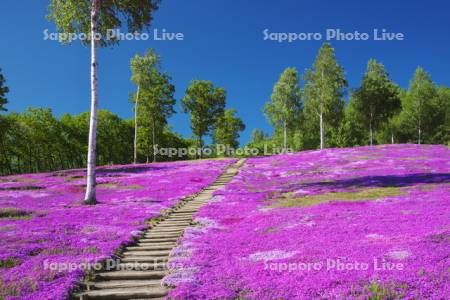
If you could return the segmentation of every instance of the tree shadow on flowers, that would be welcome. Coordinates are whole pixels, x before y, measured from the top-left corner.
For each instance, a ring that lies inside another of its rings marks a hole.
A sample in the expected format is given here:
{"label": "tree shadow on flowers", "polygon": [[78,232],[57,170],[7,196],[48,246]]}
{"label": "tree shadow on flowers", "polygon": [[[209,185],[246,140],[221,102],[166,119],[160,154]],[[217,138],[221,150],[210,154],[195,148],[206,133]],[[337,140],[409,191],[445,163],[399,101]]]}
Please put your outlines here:
{"label": "tree shadow on flowers", "polygon": [[362,177],[345,179],[333,181],[321,181],[302,184],[302,187],[317,188],[322,188],[331,187],[341,189],[349,188],[380,187],[403,187],[412,186],[420,184],[437,184],[450,183],[450,173],[416,173],[418,174],[396,175],[374,176],[364,176]]}

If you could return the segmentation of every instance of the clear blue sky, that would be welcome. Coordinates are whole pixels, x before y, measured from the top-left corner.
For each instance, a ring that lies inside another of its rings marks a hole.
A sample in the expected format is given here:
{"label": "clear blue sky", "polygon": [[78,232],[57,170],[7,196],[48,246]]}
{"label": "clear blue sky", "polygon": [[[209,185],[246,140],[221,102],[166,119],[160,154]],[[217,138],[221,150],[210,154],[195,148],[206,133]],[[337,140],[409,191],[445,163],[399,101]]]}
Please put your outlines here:
{"label": "clear blue sky", "polygon": [[[340,28],[346,32],[358,31],[371,33],[374,28],[404,33],[405,41],[330,41],[336,50],[338,62],[344,67],[351,88],[358,85],[369,58],[375,58],[384,63],[393,80],[406,88],[415,68],[420,64],[429,72],[436,83],[450,86],[450,33],[449,2],[444,0],[376,1],[337,1],[331,0],[309,1],[277,1],[255,0],[251,1],[207,0],[163,0],[159,10],[155,15],[154,28],[184,33],[184,41],[124,41],[118,46],[101,50],[99,54],[100,64],[100,78],[99,83],[100,107],[108,109],[125,118],[132,117],[132,108],[127,95],[136,89],[130,81],[129,60],[135,53],[142,53],[148,48],[154,48],[162,57],[164,70],[170,73],[176,86],[176,96],[179,101],[191,79],[206,79],[226,89],[228,93],[227,106],[238,109],[238,113],[245,121],[247,129],[242,136],[242,143],[247,141],[253,128],[261,128],[270,133],[270,128],[261,112],[262,107],[269,97],[274,83],[285,67],[293,66],[303,73],[304,69],[310,67],[319,48],[323,41],[300,41],[289,43],[281,43],[263,40],[263,30],[267,28],[271,32],[323,32],[328,28]],[[0,65],[11,89],[8,107],[10,111],[22,111],[29,106],[50,107],[58,116],[65,112],[78,113],[89,109],[89,49],[77,43],[70,46],[63,46],[54,41],[43,41],[44,29],[54,30],[54,26],[45,19],[48,1],[42,0],[25,1],[3,0],[0,6]],[[189,118],[181,112],[178,101],[176,111],[180,112],[169,120],[175,130],[190,137]]]}

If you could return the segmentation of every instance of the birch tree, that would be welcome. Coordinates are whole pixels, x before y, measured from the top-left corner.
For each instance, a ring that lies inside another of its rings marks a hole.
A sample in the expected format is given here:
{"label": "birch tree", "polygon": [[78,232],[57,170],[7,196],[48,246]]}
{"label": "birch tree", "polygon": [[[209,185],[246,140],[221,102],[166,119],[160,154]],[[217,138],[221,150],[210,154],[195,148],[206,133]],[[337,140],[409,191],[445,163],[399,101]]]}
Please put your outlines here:
{"label": "birch tree", "polygon": [[69,43],[72,41],[70,33],[84,34],[90,38],[82,40],[83,44],[90,45],[91,53],[91,106],[89,140],[87,166],[87,184],[85,198],[85,204],[96,204],[96,148],[98,93],[97,88],[97,68],[98,64],[97,55],[97,47],[113,45],[119,42],[118,37],[110,35],[111,30],[120,29],[124,22],[130,32],[138,32],[145,28],[149,27],[152,21],[152,13],[158,9],[159,1],[155,0],[68,0],[64,1],[58,0],[51,0],[49,7],[49,12],[48,19],[55,22],[56,28],[60,33],[65,33],[66,35],[62,40],[63,43]]}
{"label": "birch tree", "polygon": [[283,137],[283,148],[286,152],[288,142],[287,139],[287,133],[288,127],[292,127],[295,121],[299,120],[300,113],[302,109],[301,94],[299,84],[299,78],[297,70],[292,67],[285,69],[274,86],[270,101],[265,104],[264,113],[272,125],[276,127],[282,127]]}
{"label": "birch tree", "polygon": [[153,49],[149,49],[143,56],[137,55],[131,59],[131,69],[132,75],[131,80],[136,84],[137,88],[134,101],[134,126],[135,124],[134,133],[134,151],[133,160],[136,165],[137,162],[137,155],[138,133],[138,115],[139,101],[140,91],[143,84],[147,85],[151,84],[151,78],[153,73],[158,72],[158,68],[160,64],[160,57],[155,53]]}
{"label": "birch tree", "polygon": [[402,110],[401,114],[402,122],[405,126],[413,129],[416,133],[416,140],[419,145],[423,142],[423,132],[430,134],[433,122],[433,118],[438,108],[435,104],[438,100],[438,92],[429,75],[423,68],[418,67],[415,72],[414,76],[410,83],[408,90],[402,101]]}
{"label": "birch tree", "polygon": [[[325,136],[327,123],[331,126],[337,127],[340,121],[343,117],[344,102],[343,97],[345,87],[347,87],[347,83],[344,77],[344,71],[342,67],[337,64],[334,51],[330,44],[325,43],[321,48],[311,69],[306,71],[304,78],[305,80],[304,94],[305,108],[305,119],[314,122],[319,122],[320,134],[320,149],[325,148]],[[308,116],[309,112],[315,116]]]}
{"label": "birch tree", "polygon": [[173,107],[175,105],[176,101],[174,97],[175,89],[174,85],[170,83],[171,79],[170,76],[155,69],[149,76],[142,87],[140,100],[142,105],[137,118],[141,120],[141,125],[142,129],[140,133],[141,139],[146,147],[145,153],[147,158],[147,162],[150,162],[150,154],[153,156],[152,161],[156,162],[157,158],[156,153],[156,149],[158,146],[158,140],[162,137],[165,125],[167,125],[167,119],[176,112]]}
{"label": "birch tree", "polygon": [[369,144],[373,145],[374,132],[381,124],[386,122],[399,110],[401,106],[399,94],[400,88],[389,79],[389,76],[385,69],[383,64],[377,62],[372,58],[368,63],[366,72],[363,77],[360,87],[355,92],[351,100],[354,101],[355,107],[360,117],[362,117],[362,123],[368,127],[369,135]]}

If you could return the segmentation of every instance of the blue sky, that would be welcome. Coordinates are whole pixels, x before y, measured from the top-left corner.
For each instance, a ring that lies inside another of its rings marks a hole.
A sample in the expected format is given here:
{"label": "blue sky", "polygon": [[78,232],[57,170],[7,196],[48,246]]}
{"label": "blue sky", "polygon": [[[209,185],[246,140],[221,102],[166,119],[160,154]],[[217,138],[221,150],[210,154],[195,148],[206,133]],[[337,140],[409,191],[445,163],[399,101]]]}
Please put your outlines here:
{"label": "blue sky", "polygon": [[[132,108],[127,95],[136,89],[130,81],[129,60],[137,53],[142,53],[148,48],[154,48],[162,57],[163,69],[171,75],[176,88],[176,99],[181,99],[187,86],[192,79],[206,79],[226,89],[228,93],[227,106],[237,109],[247,126],[247,130],[242,134],[241,141],[247,142],[252,128],[261,128],[270,133],[270,128],[261,112],[264,103],[269,99],[273,85],[285,67],[295,66],[301,73],[312,64],[318,49],[324,41],[298,41],[290,43],[263,40],[263,30],[267,28],[271,32],[318,32],[323,34],[327,28],[339,28],[344,32],[368,32],[371,36],[374,28],[403,33],[406,39],[401,41],[330,41],[336,51],[338,61],[344,68],[351,87],[357,87],[369,58],[374,58],[384,63],[393,80],[402,86],[406,87],[416,67],[420,65],[428,71],[436,83],[450,86],[450,19],[448,15],[450,4],[445,0],[427,1],[423,0],[399,1],[335,1],[331,0],[309,1],[290,1],[168,0],[163,0],[159,10],[155,15],[154,28],[184,33],[184,41],[124,41],[117,47],[101,49],[99,53],[100,66],[99,83],[100,107],[108,109],[125,118],[132,117]],[[57,116],[65,112],[78,113],[89,109],[89,72],[90,50],[76,42],[69,46],[64,46],[55,41],[44,40],[44,29],[54,32],[54,25],[46,20],[48,1],[40,0],[26,1],[2,0],[0,12],[0,66],[11,90],[8,107],[10,111],[21,111],[30,106],[52,108]],[[169,120],[176,131],[186,136],[191,136],[188,116],[182,113],[178,101],[176,109],[178,113]]]}

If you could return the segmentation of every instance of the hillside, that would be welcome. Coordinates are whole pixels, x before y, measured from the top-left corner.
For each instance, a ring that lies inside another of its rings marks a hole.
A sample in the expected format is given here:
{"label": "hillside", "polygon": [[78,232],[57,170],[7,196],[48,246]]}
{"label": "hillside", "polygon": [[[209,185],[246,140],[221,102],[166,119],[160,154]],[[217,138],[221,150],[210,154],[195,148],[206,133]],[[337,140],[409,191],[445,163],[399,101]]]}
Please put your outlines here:
{"label": "hillside", "polygon": [[303,152],[287,155],[248,159],[238,176],[222,191],[216,193],[212,203],[200,210],[197,219],[204,227],[189,230],[180,246],[178,259],[185,267],[167,279],[168,283],[178,285],[171,295],[184,299],[356,299],[372,297],[383,299],[403,296],[407,299],[442,299],[442,295],[450,295],[449,281],[450,223],[450,151],[443,146],[390,145],[388,146],[366,147]]}

